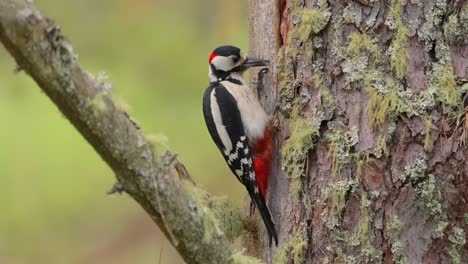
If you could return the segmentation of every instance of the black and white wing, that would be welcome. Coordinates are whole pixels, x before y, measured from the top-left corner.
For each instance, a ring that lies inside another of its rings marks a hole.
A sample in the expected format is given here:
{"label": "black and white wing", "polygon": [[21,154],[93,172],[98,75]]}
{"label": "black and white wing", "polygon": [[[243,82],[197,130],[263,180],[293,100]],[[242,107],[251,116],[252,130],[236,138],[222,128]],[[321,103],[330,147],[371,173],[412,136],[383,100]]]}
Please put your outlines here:
{"label": "black and white wing", "polygon": [[203,101],[203,110],[206,124],[210,134],[229,166],[231,170],[236,176],[240,182],[244,184],[251,180],[256,186],[255,175],[253,169],[251,156],[243,126],[240,113],[238,109],[237,104],[233,96],[229,93],[225,87],[218,83],[211,86],[206,90]]}
{"label": "black and white wing", "polygon": [[246,188],[251,198],[255,203],[261,215],[269,234],[271,245],[271,239],[274,238],[277,245],[277,234],[268,208],[265,202],[264,197],[260,194],[257,183],[251,154],[241,117],[236,100],[222,84],[218,83],[213,83],[205,92],[203,100],[203,111],[207,127],[212,138],[218,147],[232,172]]}

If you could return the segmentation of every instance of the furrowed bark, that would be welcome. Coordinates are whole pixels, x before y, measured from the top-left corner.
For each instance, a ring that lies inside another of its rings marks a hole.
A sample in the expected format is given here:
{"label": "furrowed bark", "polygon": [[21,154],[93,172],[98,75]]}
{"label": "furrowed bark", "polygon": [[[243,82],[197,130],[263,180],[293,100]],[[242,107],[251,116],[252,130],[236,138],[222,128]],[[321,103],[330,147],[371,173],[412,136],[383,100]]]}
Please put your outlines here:
{"label": "furrowed bark", "polygon": [[115,191],[123,190],[139,203],[169,239],[187,263],[228,263],[232,260],[230,246],[211,218],[205,216],[203,212],[204,208],[183,186],[180,179],[174,173],[173,166],[176,161],[175,156],[171,154],[167,155],[160,160],[154,157],[152,146],[145,138],[142,132],[125,112],[116,107],[106,85],[79,66],[71,45],[61,34],[58,26],[51,20],[43,16],[34,7],[30,1],[22,0],[1,0],[0,5],[0,41],[11,54],[20,68],[33,78],[38,85],[90,144],[115,173],[118,180]]}
{"label": "furrowed bark", "polygon": [[[393,1],[250,0],[250,46],[255,56],[270,59],[275,62],[269,77],[269,85],[261,96],[267,109],[271,109],[276,100],[289,117],[282,116],[276,138],[276,157],[272,167],[269,190],[269,204],[278,229],[280,247],[271,249],[266,245],[254,253],[276,264],[293,263],[468,263],[466,236],[468,229],[468,136],[468,95],[468,12],[467,1]],[[267,240],[263,232],[260,240]]]}

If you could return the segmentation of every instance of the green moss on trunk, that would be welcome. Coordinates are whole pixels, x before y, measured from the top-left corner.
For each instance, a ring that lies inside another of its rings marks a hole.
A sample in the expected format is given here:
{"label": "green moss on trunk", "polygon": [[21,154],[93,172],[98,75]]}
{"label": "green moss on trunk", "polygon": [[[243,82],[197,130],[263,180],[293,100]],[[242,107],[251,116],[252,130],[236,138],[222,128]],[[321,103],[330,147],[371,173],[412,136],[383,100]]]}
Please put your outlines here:
{"label": "green moss on trunk", "polygon": [[391,245],[391,251],[393,255],[393,260],[394,260],[396,264],[404,264],[408,263],[408,259],[407,258],[404,254],[404,246],[402,242],[401,242],[399,238],[402,226],[402,224],[400,220],[395,216],[388,225],[387,228],[387,232],[390,239]]}
{"label": "green moss on trunk", "polygon": [[231,261],[230,264],[263,264],[265,263],[256,258],[244,255],[240,253],[239,254],[235,254],[231,257]]}
{"label": "green moss on trunk", "polygon": [[302,189],[302,178],[304,174],[305,163],[309,150],[313,148],[316,141],[319,135],[319,122],[312,117],[308,118],[301,116],[300,111],[300,103],[296,103],[293,109],[290,122],[290,137],[284,144],[281,150],[283,170],[288,173],[291,183],[291,189],[296,198],[298,198]]}
{"label": "green moss on trunk", "polygon": [[455,226],[452,233],[449,237],[450,242],[452,243],[449,253],[450,256],[453,264],[461,264],[461,252],[463,248],[466,243],[466,235],[464,230],[456,226]]}
{"label": "green moss on trunk", "polygon": [[308,245],[308,240],[306,228],[304,227],[296,231],[296,232],[289,242],[282,246],[277,252],[273,259],[273,264],[289,264],[291,259],[293,263],[297,264],[301,264],[305,262]]}
{"label": "green moss on trunk", "polygon": [[393,70],[397,78],[403,79],[406,73],[406,70],[408,66],[408,51],[407,47],[408,37],[408,29],[404,26],[401,13],[402,9],[402,0],[394,0],[391,5],[389,11],[390,18],[387,21],[387,25],[391,28],[395,30],[395,35],[394,40],[389,50],[390,52],[390,62]]}
{"label": "green moss on trunk", "polygon": [[405,110],[405,103],[401,98],[394,80],[389,77],[385,79],[385,84],[389,91],[388,93],[383,93],[373,88],[369,85],[366,85],[366,91],[369,97],[368,106],[369,121],[371,126],[374,128],[381,128],[382,126],[388,119],[393,118]]}
{"label": "green moss on trunk", "polygon": [[435,63],[437,64],[433,64],[433,68],[431,74],[431,84],[435,89],[436,93],[436,97],[439,102],[448,107],[453,109],[457,108],[461,106],[461,88],[457,85],[453,71],[453,67],[450,65],[444,65]]}

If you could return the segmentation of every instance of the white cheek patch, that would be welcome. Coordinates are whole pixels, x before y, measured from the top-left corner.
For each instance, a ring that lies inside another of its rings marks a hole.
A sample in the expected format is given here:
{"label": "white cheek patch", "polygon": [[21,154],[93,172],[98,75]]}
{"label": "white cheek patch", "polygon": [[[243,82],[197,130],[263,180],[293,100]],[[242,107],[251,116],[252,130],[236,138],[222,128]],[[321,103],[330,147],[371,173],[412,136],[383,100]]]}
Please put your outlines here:
{"label": "white cheek patch", "polygon": [[221,56],[217,56],[211,60],[211,62],[215,67],[216,69],[224,71],[228,71],[232,69],[234,66],[232,61],[231,58]]}
{"label": "white cheek patch", "polygon": [[210,96],[211,106],[211,110],[215,126],[218,134],[224,147],[224,153],[226,156],[229,155],[233,148],[232,143],[228,134],[226,128],[223,124],[223,123],[220,110],[215,95],[215,90],[213,89]]}

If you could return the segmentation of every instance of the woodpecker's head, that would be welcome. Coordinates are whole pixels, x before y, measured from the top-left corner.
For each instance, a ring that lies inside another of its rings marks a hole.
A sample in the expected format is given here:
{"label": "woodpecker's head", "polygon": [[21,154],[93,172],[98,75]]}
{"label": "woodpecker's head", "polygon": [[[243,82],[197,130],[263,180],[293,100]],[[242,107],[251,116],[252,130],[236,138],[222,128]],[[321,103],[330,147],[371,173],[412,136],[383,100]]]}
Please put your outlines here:
{"label": "woodpecker's head", "polygon": [[243,72],[251,67],[267,66],[270,62],[266,60],[246,57],[243,53],[239,48],[232,46],[227,45],[225,46],[221,46],[217,48],[213,51],[209,57],[209,73],[210,81],[213,82],[223,80],[230,78],[238,79],[242,77]]}

